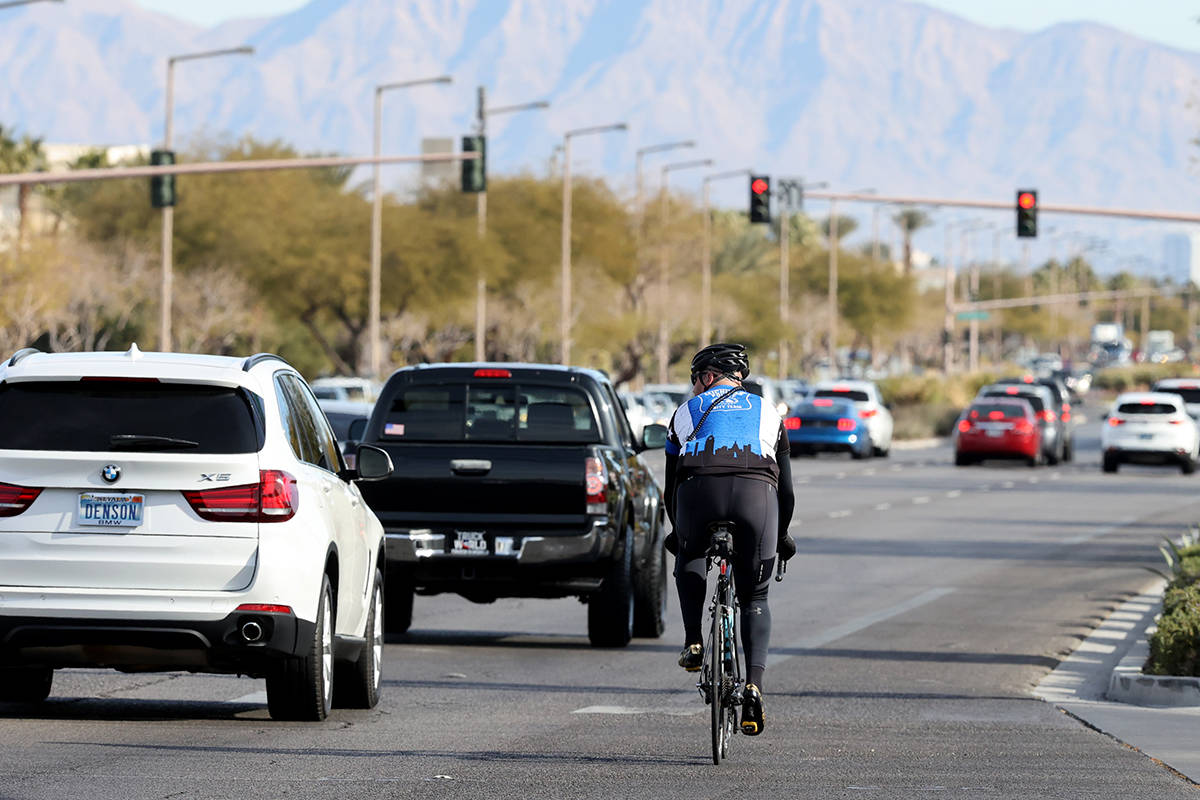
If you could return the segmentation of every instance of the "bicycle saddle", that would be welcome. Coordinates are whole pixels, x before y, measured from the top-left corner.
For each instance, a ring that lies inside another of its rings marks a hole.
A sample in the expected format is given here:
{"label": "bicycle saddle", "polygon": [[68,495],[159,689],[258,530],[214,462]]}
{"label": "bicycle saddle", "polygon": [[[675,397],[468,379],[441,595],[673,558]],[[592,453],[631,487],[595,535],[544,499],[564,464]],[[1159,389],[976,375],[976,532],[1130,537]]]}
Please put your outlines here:
{"label": "bicycle saddle", "polygon": [[733,554],[733,532],[737,526],[734,522],[726,520],[711,521],[707,526],[707,531],[710,536],[710,546],[708,550],[708,555],[719,558],[731,558]]}

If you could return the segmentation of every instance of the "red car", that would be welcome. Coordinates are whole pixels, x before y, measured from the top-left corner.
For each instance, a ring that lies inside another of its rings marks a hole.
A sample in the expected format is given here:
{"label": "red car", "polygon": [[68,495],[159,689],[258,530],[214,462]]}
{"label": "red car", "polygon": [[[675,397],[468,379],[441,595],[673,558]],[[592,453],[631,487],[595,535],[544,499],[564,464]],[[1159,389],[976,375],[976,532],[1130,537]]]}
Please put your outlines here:
{"label": "red car", "polygon": [[1033,407],[1029,401],[1022,398],[995,397],[977,400],[964,412],[957,425],[955,463],[959,467],[994,458],[1024,458],[1031,467],[1042,463],[1042,433]]}

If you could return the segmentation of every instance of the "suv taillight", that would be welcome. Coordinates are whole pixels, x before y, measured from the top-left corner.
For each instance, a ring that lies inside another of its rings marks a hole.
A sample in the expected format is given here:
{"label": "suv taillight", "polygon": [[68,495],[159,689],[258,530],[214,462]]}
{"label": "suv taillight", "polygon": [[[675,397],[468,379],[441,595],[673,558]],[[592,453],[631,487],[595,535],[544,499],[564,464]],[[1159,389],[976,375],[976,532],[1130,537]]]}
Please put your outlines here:
{"label": "suv taillight", "polygon": [[27,510],[40,494],[42,489],[0,483],[0,517],[9,517],[18,515]]}
{"label": "suv taillight", "polygon": [[1048,423],[1053,423],[1057,420],[1057,416],[1054,411],[1048,409],[1038,412],[1038,417],[1039,419]]}
{"label": "suv taillight", "polygon": [[855,420],[850,418],[840,418],[837,422],[837,430],[841,432],[846,432],[853,431],[856,426]]}
{"label": "suv taillight", "polygon": [[298,509],[298,486],[295,478],[288,473],[278,470],[260,470],[260,483],[193,491],[184,491],[183,495],[197,515],[204,519],[212,521],[254,522],[281,522],[292,518]]}
{"label": "suv taillight", "polygon": [[585,464],[586,514],[605,514],[608,510],[606,494],[606,489],[608,482],[608,475],[606,465],[599,457],[586,457]]}

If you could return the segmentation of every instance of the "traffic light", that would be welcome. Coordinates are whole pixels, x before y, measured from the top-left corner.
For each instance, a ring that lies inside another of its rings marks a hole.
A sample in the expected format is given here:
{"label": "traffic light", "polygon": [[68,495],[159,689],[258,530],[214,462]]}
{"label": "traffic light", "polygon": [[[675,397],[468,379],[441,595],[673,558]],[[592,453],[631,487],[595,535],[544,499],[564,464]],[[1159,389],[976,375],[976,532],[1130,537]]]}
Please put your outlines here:
{"label": "traffic light", "polygon": [[751,223],[770,223],[771,219],[770,204],[770,177],[762,175],[751,175],[749,184],[750,192],[749,219]]}
{"label": "traffic light", "polygon": [[1018,190],[1016,199],[1017,213],[1017,237],[1022,238],[1037,238],[1037,190]]}
{"label": "traffic light", "polygon": [[462,140],[462,153],[479,153],[479,158],[466,160],[461,161],[461,188],[464,193],[477,193],[486,191],[486,136],[464,136]]}
{"label": "traffic light", "polygon": [[[176,203],[175,175],[151,176],[150,189],[150,200],[153,208],[175,207]],[[152,150],[150,161],[151,166],[170,166],[175,164],[175,152],[170,150]]]}

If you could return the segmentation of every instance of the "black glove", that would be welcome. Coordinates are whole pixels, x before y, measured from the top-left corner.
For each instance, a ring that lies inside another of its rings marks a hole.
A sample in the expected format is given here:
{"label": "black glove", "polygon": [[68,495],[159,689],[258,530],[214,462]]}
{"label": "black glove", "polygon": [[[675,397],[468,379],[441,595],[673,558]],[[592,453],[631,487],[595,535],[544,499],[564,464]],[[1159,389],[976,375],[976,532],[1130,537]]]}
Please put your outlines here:
{"label": "black glove", "polygon": [[664,538],[664,545],[667,551],[676,556],[678,555],[679,547],[679,541],[676,532],[673,531]]}
{"label": "black glove", "polygon": [[785,534],[779,538],[777,548],[777,553],[781,560],[785,562],[791,559],[797,552],[797,545],[794,539],[789,534]]}

